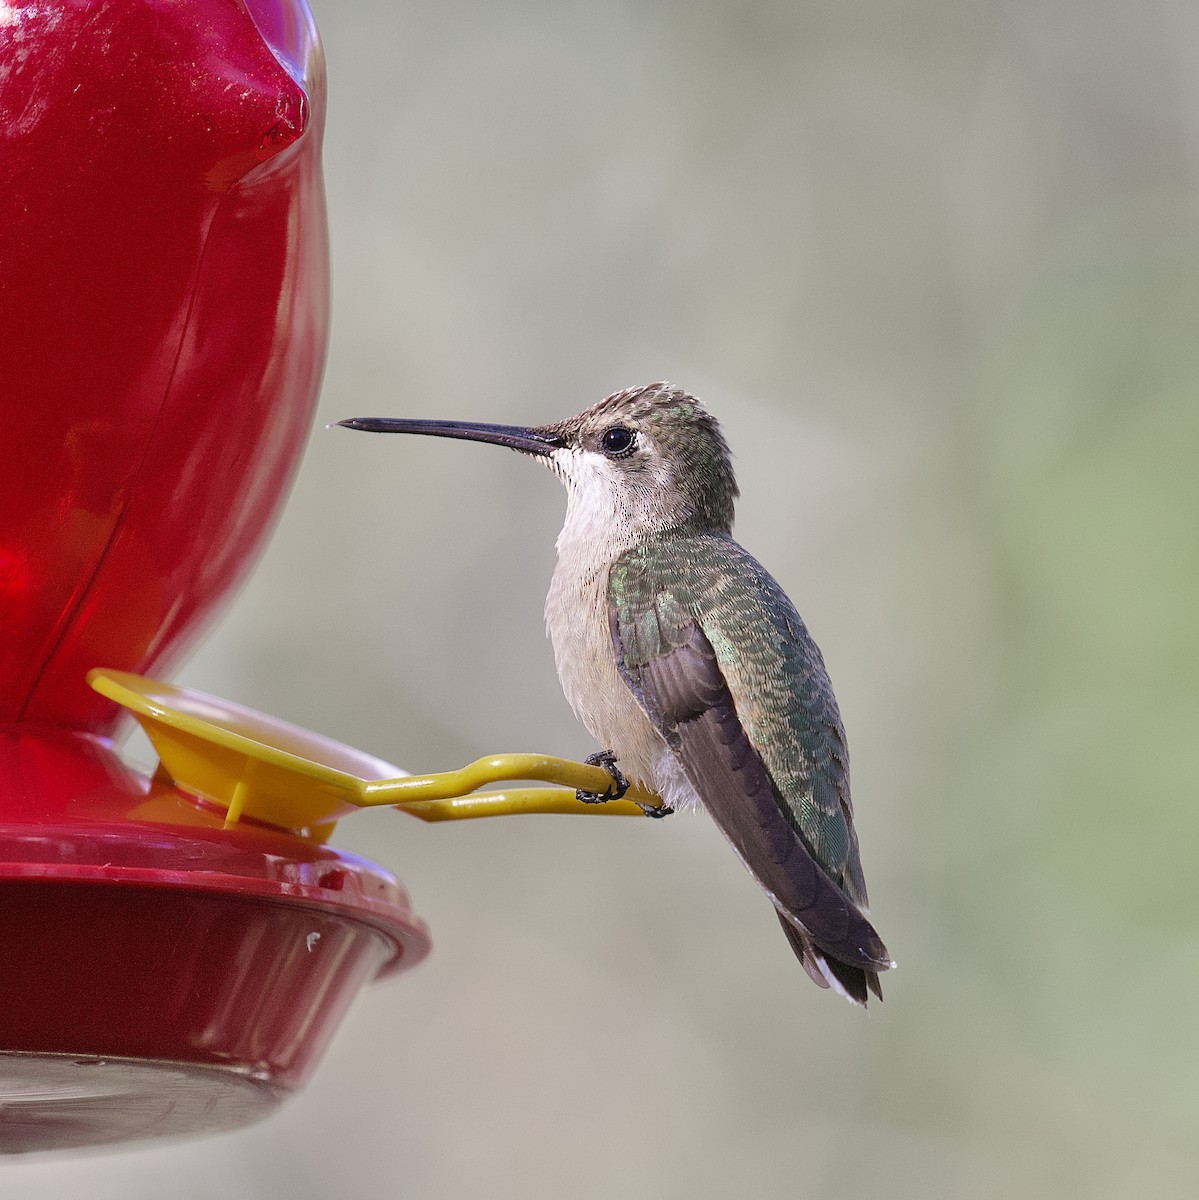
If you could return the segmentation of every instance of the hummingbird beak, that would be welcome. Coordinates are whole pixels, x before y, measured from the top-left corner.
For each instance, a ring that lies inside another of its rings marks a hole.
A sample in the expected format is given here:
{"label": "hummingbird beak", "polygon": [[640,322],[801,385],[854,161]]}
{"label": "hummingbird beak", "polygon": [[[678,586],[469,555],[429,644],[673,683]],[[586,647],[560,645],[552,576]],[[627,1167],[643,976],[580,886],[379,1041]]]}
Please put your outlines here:
{"label": "hummingbird beak", "polygon": [[567,445],[565,439],[558,434],[526,427],[447,420],[432,420],[389,418],[351,418],[337,422],[338,426],[370,432],[417,434],[471,440],[504,446],[533,455],[548,457],[553,450]]}

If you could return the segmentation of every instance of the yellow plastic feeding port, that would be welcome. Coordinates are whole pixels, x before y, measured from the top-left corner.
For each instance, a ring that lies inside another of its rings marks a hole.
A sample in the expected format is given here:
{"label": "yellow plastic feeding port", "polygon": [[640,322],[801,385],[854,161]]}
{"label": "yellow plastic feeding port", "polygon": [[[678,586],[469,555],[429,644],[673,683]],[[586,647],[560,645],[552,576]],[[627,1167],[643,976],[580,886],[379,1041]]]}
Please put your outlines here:
{"label": "yellow plastic feeding port", "polygon": [[[623,799],[600,804],[581,802],[575,790],[604,794],[613,782],[605,768],[539,754],[500,754],[479,759],[457,770],[424,776],[412,775],[368,754],[270,716],[200,692],[121,671],[98,669],[89,672],[88,682],[97,691],[133,712],[160,757],[160,768],[178,788],[224,811],[227,825],[248,818],[318,841],[327,840],[337,821],[359,808],[391,806],[428,821],[530,813],[557,813],[641,816],[663,805],[659,796],[631,785]],[[491,783],[537,781],[560,786],[475,790]]]}

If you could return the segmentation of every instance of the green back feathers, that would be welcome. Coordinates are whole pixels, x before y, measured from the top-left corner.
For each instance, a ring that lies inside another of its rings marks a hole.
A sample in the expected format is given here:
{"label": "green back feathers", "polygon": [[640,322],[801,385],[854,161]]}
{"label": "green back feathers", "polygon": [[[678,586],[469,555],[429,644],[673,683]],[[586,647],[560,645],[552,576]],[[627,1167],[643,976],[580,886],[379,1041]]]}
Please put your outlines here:
{"label": "green back feathers", "polygon": [[668,535],[629,551],[614,563],[609,576],[609,597],[624,665],[633,669],[685,640],[684,630],[698,622],[713,649],[736,707],[739,721],[770,774],[780,806],[817,861],[857,904],[866,905],[866,894],[853,827],[846,739],[833,692],[820,652],[786,594],[760,564],[727,535],[707,533]]}

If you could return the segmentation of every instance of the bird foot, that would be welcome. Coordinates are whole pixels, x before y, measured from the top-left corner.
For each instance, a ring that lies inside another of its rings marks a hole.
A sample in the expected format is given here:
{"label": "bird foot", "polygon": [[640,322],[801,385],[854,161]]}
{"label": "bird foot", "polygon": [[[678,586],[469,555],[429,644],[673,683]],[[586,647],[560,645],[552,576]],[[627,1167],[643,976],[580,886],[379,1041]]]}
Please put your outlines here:
{"label": "bird foot", "polygon": [[597,804],[621,799],[628,790],[629,782],[618,767],[616,757],[610,749],[590,755],[585,761],[589,765],[603,767],[612,778],[612,784],[603,794],[580,789],[576,790],[576,798],[581,802],[587,804]]}
{"label": "bird foot", "polygon": [[668,804],[664,803],[660,805],[652,805],[638,802],[638,806],[646,817],[660,819],[672,815],[675,811],[674,807]]}

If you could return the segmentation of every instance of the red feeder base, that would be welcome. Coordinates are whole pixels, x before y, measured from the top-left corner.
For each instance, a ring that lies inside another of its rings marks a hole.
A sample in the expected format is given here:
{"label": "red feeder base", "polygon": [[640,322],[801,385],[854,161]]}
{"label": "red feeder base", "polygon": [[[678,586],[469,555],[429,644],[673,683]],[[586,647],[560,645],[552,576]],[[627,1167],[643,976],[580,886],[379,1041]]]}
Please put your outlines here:
{"label": "red feeder base", "polygon": [[[398,882],[379,867],[345,852],[249,824],[224,830],[220,821],[168,786],[127,771],[104,744],[78,734],[21,731],[0,736],[0,786],[8,783],[0,833],[0,1152],[20,1152],[233,1128],[268,1114],[305,1082],[358,989],[373,978],[414,965],[428,952],[428,936]],[[153,810],[159,820],[138,819]]]}

